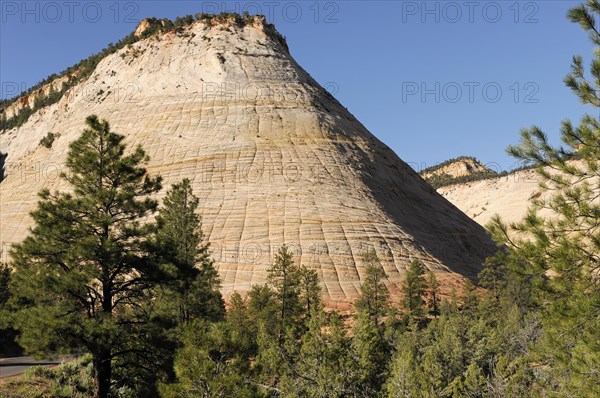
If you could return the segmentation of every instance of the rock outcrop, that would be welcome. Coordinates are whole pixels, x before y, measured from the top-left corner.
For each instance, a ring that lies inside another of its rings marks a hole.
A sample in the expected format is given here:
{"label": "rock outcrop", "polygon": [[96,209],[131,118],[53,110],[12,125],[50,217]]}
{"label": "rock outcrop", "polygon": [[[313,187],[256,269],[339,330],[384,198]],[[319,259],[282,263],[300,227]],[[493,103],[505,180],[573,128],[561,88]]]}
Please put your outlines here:
{"label": "rock outcrop", "polygon": [[444,186],[438,188],[438,192],[481,225],[485,226],[495,214],[499,214],[506,222],[516,222],[522,219],[531,203],[531,199],[542,196],[539,186],[539,177],[534,169],[526,169],[498,177]]}
{"label": "rock outcrop", "polygon": [[453,178],[469,176],[470,175],[485,173],[494,173],[493,171],[486,167],[479,161],[472,157],[461,157],[454,160],[448,161],[436,166],[421,171],[420,175],[426,180],[436,176],[447,175]]}
{"label": "rock outcrop", "polygon": [[47,97],[50,93],[54,91],[56,92],[61,90],[64,84],[68,84],[75,76],[63,76],[57,78],[28,94],[22,95],[12,103],[5,108],[0,110],[0,117],[5,117],[9,119],[17,115],[26,107],[33,108],[36,102],[42,98]]}
{"label": "rock outcrop", "polygon": [[[21,242],[32,222],[28,212],[35,208],[40,189],[68,189],[57,174],[63,170],[69,143],[80,135],[86,115],[95,114],[110,121],[113,131],[124,134],[129,148],[141,143],[150,157],[149,173],[163,175],[165,188],[185,177],[191,178],[195,194],[199,197],[204,233],[211,246],[225,293],[249,288],[253,284],[262,282],[278,248],[287,242],[299,263],[316,270],[321,278],[325,297],[331,303],[345,303],[356,297],[365,270],[360,257],[368,249],[376,250],[388,278],[388,286],[394,295],[411,260],[419,259],[449,285],[464,277],[475,277],[484,258],[495,250],[485,231],[432,188],[369,131],[292,59],[284,39],[262,19],[256,17],[252,24],[218,23],[208,20],[198,21],[182,29],[154,34],[103,59],[89,78],[75,86],[58,102],[33,114],[24,125],[0,134],[0,152],[6,153],[5,177],[0,186],[0,243]],[[61,133],[49,150],[38,143],[48,132]]]}
{"label": "rock outcrop", "polygon": [[[474,181],[449,185],[438,188],[438,192],[481,225],[485,226],[497,213],[506,223],[520,222],[526,214],[528,209],[532,204],[532,199],[549,199],[556,191],[544,191],[540,186],[542,179],[535,169],[522,169],[500,175],[496,177]],[[539,214],[544,217],[552,217],[555,215],[548,209],[542,209]],[[600,184],[600,178],[593,177],[586,181],[593,186]],[[585,169],[583,161],[575,160],[571,163],[577,167]],[[546,170],[551,174],[557,171],[550,169]],[[600,197],[594,200],[599,201]]]}

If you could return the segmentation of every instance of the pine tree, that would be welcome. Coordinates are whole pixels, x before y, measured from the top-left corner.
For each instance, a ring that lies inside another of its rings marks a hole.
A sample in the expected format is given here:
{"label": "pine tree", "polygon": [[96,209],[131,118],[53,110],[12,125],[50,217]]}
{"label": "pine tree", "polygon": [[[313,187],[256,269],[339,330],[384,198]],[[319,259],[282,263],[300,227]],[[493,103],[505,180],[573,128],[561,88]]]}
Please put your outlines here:
{"label": "pine tree", "polygon": [[280,313],[276,297],[276,293],[273,289],[266,285],[253,285],[248,293],[248,314],[252,324],[253,332],[257,332],[260,325],[265,325],[267,330],[271,331],[273,336],[277,336],[278,316]]}
{"label": "pine tree", "polygon": [[5,264],[0,262],[0,312],[8,300],[10,296],[9,284],[10,284],[11,271],[9,267]]}
{"label": "pine tree", "polygon": [[184,179],[180,183],[174,184],[166,196],[156,218],[157,224],[156,243],[166,264],[163,264],[170,279],[164,299],[167,305],[176,307],[178,314],[177,318],[181,324],[189,323],[191,319],[202,317],[206,319],[215,320],[223,319],[224,314],[224,302],[219,291],[220,281],[218,274],[208,253],[208,244],[203,244],[203,237],[200,218],[197,213],[199,201],[193,194],[189,179]]}
{"label": "pine tree", "polygon": [[506,265],[507,261],[505,253],[500,252],[494,256],[487,258],[484,263],[483,267],[478,276],[479,284],[491,294],[494,301],[497,304],[500,300],[500,295],[506,285],[506,280],[507,269]]}
{"label": "pine tree", "polygon": [[475,364],[470,364],[463,376],[458,376],[453,383],[451,383],[447,389],[447,391],[452,391],[451,396],[456,397],[483,398],[487,397],[487,382],[480,367]]}
{"label": "pine tree", "polygon": [[11,296],[10,291],[11,269],[5,264],[0,262],[0,355],[7,356],[15,356],[22,355],[22,352],[20,348],[16,343],[16,334],[15,330],[9,327],[8,317],[5,308],[8,301]]}
{"label": "pine tree", "polygon": [[245,380],[246,371],[244,363],[237,360],[238,349],[231,338],[231,332],[225,322],[209,323],[203,320],[195,320],[185,325],[182,338],[183,346],[178,352],[175,362],[175,369],[177,376],[177,383],[160,385],[161,396],[166,398],[195,397],[230,397],[257,396],[256,389]]}
{"label": "pine tree", "polygon": [[351,346],[351,356],[355,371],[354,392],[355,396],[363,396],[367,397],[376,396],[381,389],[385,380],[388,361],[388,352],[383,338],[372,318],[367,311],[363,310],[358,313],[353,330],[353,336]]}
{"label": "pine tree", "polygon": [[345,334],[338,314],[334,312],[327,314],[323,311],[315,310],[310,318],[308,331],[302,338],[302,345],[297,367],[301,382],[295,393],[301,396],[316,397],[347,397],[351,390],[350,383],[354,376],[352,372],[353,368],[349,356],[349,341]]}
{"label": "pine tree", "polygon": [[425,292],[426,282],[424,276],[424,267],[421,261],[417,260],[413,260],[408,268],[403,286],[404,299],[403,300],[404,306],[412,316],[421,315],[424,302],[423,297]]}
{"label": "pine tree", "polygon": [[[538,127],[522,130],[520,145],[508,147],[508,152],[519,159],[534,166],[542,180],[541,189],[548,194],[536,199],[523,220],[517,224],[506,225],[497,216],[488,227],[499,242],[506,244],[513,262],[521,266],[520,273],[526,273],[534,282],[534,297],[541,308],[545,344],[538,344],[539,359],[549,367],[554,378],[554,389],[564,394],[574,391],[580,396],[597,396],[600,392],[600,350],[597,337],[600,333],[600,287],[597,276],[600,271],[600,230],[597,225],[600,215],[600,182],[600,122],[597,117],[600,106],[600,50],[595,48],[590,70],[591,79],[587,76],[581,56],[573,57],[571,73],[565,78],[565,82],[579,98],[582,103],[592,107],[595,113],[583,115],[578,127],[568,120],[562,122],[561,139],[565,145],[558,148],[551,145],[545,133]],[[568,18],[582,27],[596,46],[600,45],[600,31],[597,26],[596,18],[600,17],[600,0],[588,0],[586,4],[570,9]],[[549,215],[544,217],[539,213],[545,209]]]}
{"label": "pine tree", "polygon": [[355,306],[358,311],[365,311],[371,318],[375,325],[379,325],[380,318],[387,312],[389,299],[389,293],[384,283],[385,273],[374,250],[369,250],[362,257],[363,264],[365,264],[365,275],[360,288],[360,298],[356,301]]}
{"label": "pine tree", "polygon": [[462,294],[461,301],[462,303],[461,308],[466,311],[468,315],[477,316],[476,311],[479,303],[479,299],[477,295],[477,287],[473,283],[473,282],[468,279],[464,281],[462,288]]}
{"label": "pine tree", "polygon": [[440,314],[440,297],[439,299],[440,293],[440,287],[435,274],[432,270],[428,274],[427,279],[428,301],[428,305],[432,314],[436,317]]}
{"label": "pine tree", "polygon": [[256,355],[256,329],[252,324],[248,307],[248,303],[242,297],[238,292],[234,292],[231,296],[229,301],[230,303],[226,318],[231,334],[231,338],[238,350],[239,356],[249,362],[251,358]]}
{"label": "pine tree", "polygon": [[428,395],[420,385],[420,379],[422,378],[418,352],[419,349],[417,341],[417,331],[414,329],[404,333],[398,345],[398,349],[393,358],[390,367],[390,376],[386,382],[385,389],[388,397],[423,397]]}
{"label": "pine tree", "polygon": [[79,138],[70,145],[66,163],[69,172],[62,176],[72,187],[73,193],[41,191],[37,209],[31,213],[34,223],[29,235],[22,243],[15,245],[11,253],[14,271],[9,304],[14,311],[10,321],[21,332],[19,342],[28,352],[41,355],[77,347],[92,353],[96,397],[107,397],[117,371],[126,361],[132,369],[146,369],[150,373],[158,373],[151,369],[159,350],[148,341],[155,338],[157,327],[151,323],[146,309],[151,301],[156,283],[156,270],[147,249],[147,238],[152,232],[152,226],[141,222],[155,211],[157,202],[147,197],[160,189],[160,178],[149,177],[142,166],[148,159],[141,147],[137,147],[131,154],[125,155],[124,136],[111,132],[108,123],[90,115],[86,120],[87,127]]}
{"label": "pine tree", "polygon": [[278,323],[277,328],[277,339],[280,345],[282,345],[289,331],[296,333],[299,326],[302,310],[300,286],[301,268],[295,265],[293,260],[293,256],[285,244],[279,250],[275,258],[274,264],[267,269],[267,283],[275,292],[279,309],[277,316]]}
{"label": "pine tree", "polygon": [[301,300],[304,304],[304,315],[307,320],[315,310],[320,310],[322,305],[321,294],[321,287],[320,287],[317,273],[313,270],[308,269],[303,266],[300,269],[300,288]]}

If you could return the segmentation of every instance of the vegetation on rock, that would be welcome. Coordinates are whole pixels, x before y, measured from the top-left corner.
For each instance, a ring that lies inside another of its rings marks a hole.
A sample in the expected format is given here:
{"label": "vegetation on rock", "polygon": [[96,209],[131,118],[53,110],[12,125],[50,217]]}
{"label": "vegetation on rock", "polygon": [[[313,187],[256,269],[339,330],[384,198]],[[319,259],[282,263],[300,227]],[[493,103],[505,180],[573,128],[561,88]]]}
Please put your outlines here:
{"label": "vegetation on rock", "polygon": [[60,134],[55,134],[51,132],[50,131],[47,135],[40,140],[40,145],[48,149],[49,149],[53,146],[54,140],[60,136]]}
{"label": "vegetation on rock", "polygon": [[532,168],[532,165],[526,165],[507,171],[496,172],[490,169],[481,170],[477,170],[461,176],[455,176],[442,172],[435,172],[437,171],[461,161],[478,162],[475,158],[467,156],[462,156],[450,159],[433,166],[423,169],[418,173],[435,189],[442,187],[452,185],[479,181],[502,177],[524,170]]}
{"label": "vegetation on rock", "polygon": [[[154,17],[145,19],[149,22],[148,28],[144,30],[142,34],[138,36],[133,32],[123,38],[116,43],[109,43],[107,47],[85,59],[57,74],[52,74],[26,91],[13,98],[0,100],[0,131],[7,130],[21,126],[35,113],[39,110],[60,101],[69,89],[86,80],[95,70],[100,61],[124,48],[149,37],[159,32],[181,32],[183,28],[190,25],[196,21],[203,21],[207,23],[226,23],[231,21],[239,26],[255,23],[256,16],[252,16],[247,13],[240,15],[236,13],[228,13],[214,14],[198,13],[195,17],[191,15],[177,17],[173,22],[167,18],[159,19]],[[8,119],[5,110],[22,98],[28,98],[45,86],[63,77],[68,77],[67,81],[63,83],[60,89],[56,90],[52,87],[48,95],[39,95],[32,104],[25,105],[18,113]],[[273,28],[269,23],[268,27]]]}

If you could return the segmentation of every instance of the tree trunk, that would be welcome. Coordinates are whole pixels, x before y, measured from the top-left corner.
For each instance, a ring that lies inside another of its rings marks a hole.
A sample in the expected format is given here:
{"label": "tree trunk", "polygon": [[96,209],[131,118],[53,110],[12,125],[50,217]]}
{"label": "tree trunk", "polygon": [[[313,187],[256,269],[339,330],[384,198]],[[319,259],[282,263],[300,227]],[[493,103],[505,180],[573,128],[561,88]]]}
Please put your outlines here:
{"label": "tree trunk", "polygon": [[94,398],[107,398],[110,390],[112,367],[110,356],[110,351],[104,351],[98,355],[94,355],[93,363],[94,369]]}

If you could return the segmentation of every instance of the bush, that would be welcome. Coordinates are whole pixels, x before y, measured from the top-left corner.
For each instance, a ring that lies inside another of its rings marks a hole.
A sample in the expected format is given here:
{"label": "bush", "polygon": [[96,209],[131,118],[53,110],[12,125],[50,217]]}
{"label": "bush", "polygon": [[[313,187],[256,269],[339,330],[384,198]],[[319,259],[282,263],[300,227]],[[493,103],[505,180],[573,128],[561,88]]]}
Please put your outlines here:
{"label": "bush", "polygon": [[29,369],[21,376],[10,378],[0,385],[0,397],[17,397],[21,398],[28,397],[32,397],[82,398],[91,396],[93,392],[93,381],[90,355],[86,355],[76,360],[64,363],[57,367],[35,366]]}
{"label": "bush", "polygon": [[41,139],[39,144],[44,147],[49,149],[52,147],[54,140],[60,136],[60,134],[55,134],[51,132],[49,132],[45,137]]}

